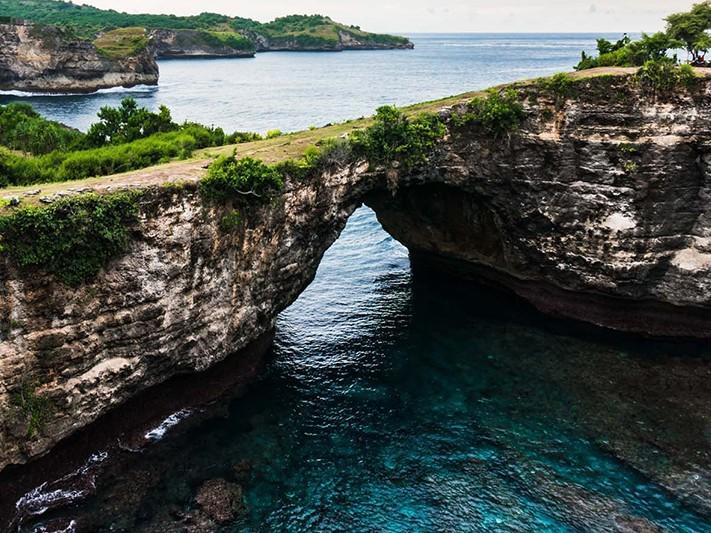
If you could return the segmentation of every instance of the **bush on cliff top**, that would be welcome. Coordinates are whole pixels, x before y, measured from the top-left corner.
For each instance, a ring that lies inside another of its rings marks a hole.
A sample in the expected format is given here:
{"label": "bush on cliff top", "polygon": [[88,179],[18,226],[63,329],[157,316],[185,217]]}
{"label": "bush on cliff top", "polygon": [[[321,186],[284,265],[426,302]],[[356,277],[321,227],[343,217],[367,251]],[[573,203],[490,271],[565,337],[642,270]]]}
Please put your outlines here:
{"label": "bush on cliff top", "polygon": [[[119,107],[103,107],[98,114],[99,121],[92,125],[87,135],[43,118],[26,104],[12,104],[0,107],[0,187],[82,179],[94,176],[101,176],[143,168],[173,159],[190,157],[196,149],[259,140],[260,136],[254,133],[236,132],[228,136],[221,129],[188,122],[181,124],[173,122],[170,111],[163,106],[157,113],[139,107],[133,98],[125,98]],[[40,157],[27,157],[2,148],[2,144],[16,151],[31,153]]]}
{"label": "bush on cliff top", "polygon": [[278,169],[259,160],[248,157],[239,160],[235,154],[217,159],[209,168],[207,175],[201,180],[200,187],[201,193],[208,198],[218,200],[224,200],[241,197],[263,197],[269,193],[281,189],[284,184],[283,176]]}
{"label": "bush on cliff top", "polygon": [[139,192],[122,192],[108,195],[89,194],[63,199],[48,206],[38,207],[24,207],[0,218],[0,252],[6,253],[23,269],[38,269],[52,274],[68,285],[76,286],[93,277],[112,259],[126,248],[129,238],[129,226],[137,220]]}
{"label": "bush on cliff top", "polygon": [[357,131],[351,135],[350,140],[355,154],[366,158],[372,166],[382,165],[399,162],[409,169],[425,162],[434,149],[438,141],[443,138],[446,132],[446,127],[439,117],[433,114],[423,114],[413,118],[408,117],[401,111],[393,106],[383,106],[378,109],[374,118],[374,123],[366,129]]}
{"label": "bush on cliff top", "polygon": [[478,125],[496,137],[507,135],[519,128],[526,116],[519,94],[516,90],[510,88],[503,91],[491,90],[486,96],[474,98],[468,105],[465,113],[453,117],[456,125]]}
{"label": "bush on cliff top", "polygon": [[604,39],[597,39],[598,57],[592,57],[583,52],[580,63],[574,68],[581,70],[599,67],[625,67],[640,66],[651,60],[659,60],[666,57],[668,52],[682,46],[681,41],[670,37],[667,33],[659,32],[652,35],[645,34],[638,40],[633,41],[626,35],[621,39],[614,43]]}
{"label": "bush on cliff top", "polygon": [[177,130],[181,127],[172,121],[170,110],[165,106],[161,106],[158,113],[154,113],[145,108],[139,108],[135,99],[129,97],[122,100],[119,106],[115,108],[108,106],[102,107],[97,114],[99,121],[91,125],[86,136],[85,143],[86,147],[99,147],[109,145],[124,144],[159,133],[164,133]]}
{"label": "bush on cliff top", "polygon": [[691,89],[697,80],[696,74],[691,66],[687,65],[679,65],[671,60],[665,59],[654,61],[648,61],[641,67],[637,74],[636,78],[643,89],[657,96],[671,93],[681,86]]}

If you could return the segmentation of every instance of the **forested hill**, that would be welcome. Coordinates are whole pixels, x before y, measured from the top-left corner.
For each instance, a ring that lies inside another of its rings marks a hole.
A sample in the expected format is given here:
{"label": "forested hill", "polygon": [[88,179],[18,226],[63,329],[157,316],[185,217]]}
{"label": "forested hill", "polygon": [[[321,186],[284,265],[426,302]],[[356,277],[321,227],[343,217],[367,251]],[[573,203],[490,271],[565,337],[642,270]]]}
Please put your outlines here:
{"label": "forested hill", "polygon": [[342,24],[320,15],[294,15],[280,18],[268,23],[261,23],[255,20],[212,13],[189,16],[146,14],[131,14],[110,10],[104,10],[89,6],[54,0],[0,0],[0,18],[17,18],[39,23],[61,26],[71,30],[79,37],[92,41],[98,33],[116,28],[141,27],[149,29],[204,30],[215,32],[240,33],[251,39],[258,50],[281,49],[328,49],[369,48],[408,48],[412,46],[409,40],[403,37],[365,32],[358,27]]}

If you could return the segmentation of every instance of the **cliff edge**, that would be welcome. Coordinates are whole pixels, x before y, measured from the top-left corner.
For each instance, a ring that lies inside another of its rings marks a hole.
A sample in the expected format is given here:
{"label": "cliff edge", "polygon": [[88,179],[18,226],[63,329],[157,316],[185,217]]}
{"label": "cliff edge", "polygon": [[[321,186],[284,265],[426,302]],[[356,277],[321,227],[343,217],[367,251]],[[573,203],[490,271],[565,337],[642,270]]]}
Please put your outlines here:
{"label": "cliff edge", "polygon": [[113,54],[111,50],[104,51],[91,43],[74,38],[66,32],[56,27],[21,22],[12,24],[0,24],[0,90],[15,90],[33,92],[62,93],[90,93],[102,89],[121,86],[154,85],[158,84],[158,69],[153,50],[148,46],[139,47],[128,55]]}

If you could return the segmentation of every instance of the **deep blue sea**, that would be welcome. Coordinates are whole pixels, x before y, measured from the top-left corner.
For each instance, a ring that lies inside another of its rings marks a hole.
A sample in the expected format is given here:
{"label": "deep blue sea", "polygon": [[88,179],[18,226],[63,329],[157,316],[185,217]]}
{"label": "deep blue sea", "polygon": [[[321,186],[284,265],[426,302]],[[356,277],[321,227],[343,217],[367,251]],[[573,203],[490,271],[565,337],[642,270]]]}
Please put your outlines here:
{"label": "deep blue sea", "polygon": [[[195,510],[195,492],[207,479],[239,477],[248,511],[243,521],[223,526],[223,531],[406,532],[515,532],[632,531],[711,532],[711,428],[708,348],[704,344],[655,342],[613,335],[540,316],[523,303],[484,288],[412,270],[407,251],[383,231],[370,209],[360,208],[324,259],[314,284],[280,317],[269,363],[248,391],[205,409],[201,417],[175,416],[149,449],[123,459],[122,472],[104,476],[94,494],[52,514],[81,531],[183,531],[174,524]],[[252,60],[162,61],[160,87],[82,96],[21,98],[52,118],[85,129],[98,108],[130,94],[147,106],[169,105],[176,118],[216,124],[230,130],[294,130],[365,115],[383,103],[407,104],[572,68],[583,49],[593,49],[595,35],[415,35],[415,51],[263,54]],[[28,532],[46,519],[41,515],[26,523]]]}

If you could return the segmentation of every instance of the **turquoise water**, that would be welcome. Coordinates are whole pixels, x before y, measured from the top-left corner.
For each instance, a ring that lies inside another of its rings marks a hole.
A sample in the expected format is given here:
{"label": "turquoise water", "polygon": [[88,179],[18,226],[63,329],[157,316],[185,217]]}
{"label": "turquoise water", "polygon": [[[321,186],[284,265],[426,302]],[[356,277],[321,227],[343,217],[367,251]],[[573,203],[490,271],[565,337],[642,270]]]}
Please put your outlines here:
{"label": "turquoise water", "polygon": [[[438,278],[411,266],[407,251],[384,232],[371,211],[362,207],[324,259],[314,284],[279,319],[274,346],[260,378],[244,395],[235,395],[187,416],[140,453],[97,450],[91,468],[99,470],[84,498],[25,522],[27,531],[59,530],[69,525],[79,531],[180,531],[195,508],[195,493],[206,480],[221,478],[242,484],[248,513],[240,521],[222,526],[222,531],[487,532],[657,531],[702,532],[711,531],[711,367],[707,345],[662,343],[617,336],[542,317],[517,300],[481,287]],[[381,102],[409,103],[563,69],[575,62],[582,46],[592,47],[592,36],[429,36],[417,38],[415,52],[332,54],[265,54],[252,61],[162,62],[164,84],[157,90],[136,93],[149,105],[168,103],[180,118],[217,123],[233,129],[292,129],[365,114]],[[90,97],[29,98],[40,110],[77,126],[83,126],[96,108],[121,96],[111,92]],[[249,465],[249,475],[234,473],[238,464]]]}

